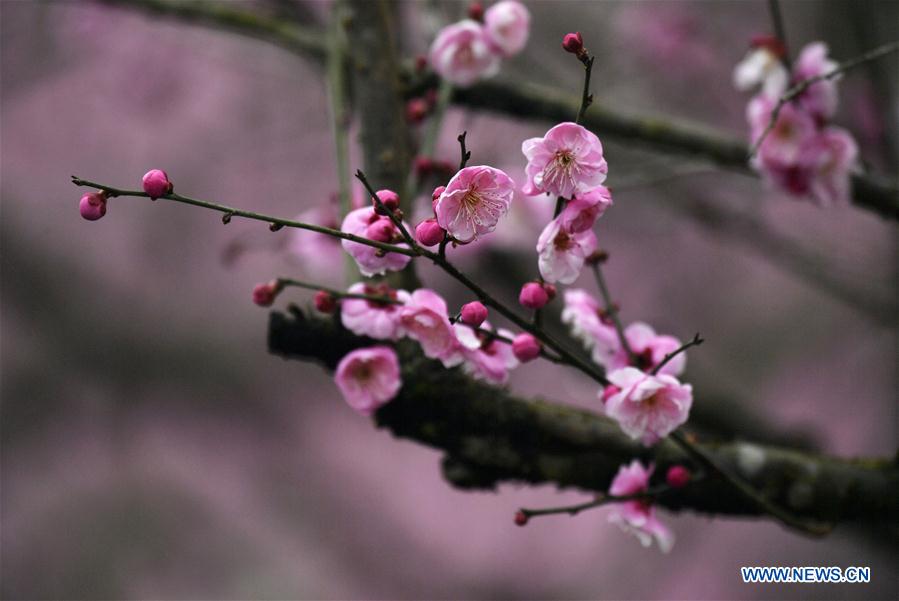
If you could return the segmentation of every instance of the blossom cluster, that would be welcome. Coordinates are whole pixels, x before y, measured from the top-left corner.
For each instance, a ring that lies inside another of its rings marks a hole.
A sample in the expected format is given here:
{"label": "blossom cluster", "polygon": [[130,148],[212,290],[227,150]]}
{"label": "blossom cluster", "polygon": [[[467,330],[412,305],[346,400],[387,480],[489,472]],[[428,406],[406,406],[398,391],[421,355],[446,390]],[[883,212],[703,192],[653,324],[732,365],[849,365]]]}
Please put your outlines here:
{"label": "blossom cluster", "polygon": [[848,203],[850,199],[850,179],[858,164],[858,146],[848,131],[830,124],[838,105],[837,77],[814,81],[790,101],[782,102],[784,95],[790,89],[810,79],[825,76],[836,68],[837,64],[828,58],[828,48],[823,42],[815,42],[805,46],[790,69],[784,64],[785,48],[778,39],[767,37],[753,39],[752,48],[734,71],[734,85],[741,90],[759,89],[747,105],[746,113],[753,145],[764,137],[750,163],[766,180],[794,197],[809,199],[822,206]]}
{"label": "blossom cluster", "polygon": [[445,27],[440,31],[430,47],[428,60],[432,69],[445,80],[457,86],[467,87],[482,79],[493,76],[498,72],[502,59],[511,57],[523,50],[528,40],[530,27],[530,14],[526,7],[516,0],[503,0],[484,10],[477,3],[472,5],[468,18]]}

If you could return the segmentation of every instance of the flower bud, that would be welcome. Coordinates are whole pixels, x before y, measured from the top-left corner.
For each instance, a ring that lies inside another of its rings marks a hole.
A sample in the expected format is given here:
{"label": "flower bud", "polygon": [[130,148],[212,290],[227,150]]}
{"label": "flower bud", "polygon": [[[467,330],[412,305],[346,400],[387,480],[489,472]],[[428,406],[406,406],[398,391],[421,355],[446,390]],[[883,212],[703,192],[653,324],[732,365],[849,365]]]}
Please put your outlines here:
{"label": "flower bud", "polygon": [[621,389],[614,385],[610,384],[603,389],[601,396],[601,400],[603,404],[604,404],[613,396],[619,393]]}
{"label": "flower bud", "polygon": [[432,193],[432,207],[436,212],[436,205],[438,200],[445,190],[447,186],[437,186]]}
{"label": "flower bud", "polygon": [[484,17],[484,8],[482,3],[477,0],[475,0],[468,6],[468,17],[473,20],[479,22],[483,21]]}
{"label": "flower bud", "polygon": [[486,319],[488,315],[488,310],[480,301],[474,301],[464,305],[461,309],[461,321],[469,326],[476,327],[480,326]]}
{"label": "flower bud", "polygon": [[514,338],[512,345],[513,353],[517,359],[523,363],[528,362],[540,356],[541,350],[541,344],[533,335],[526,333],[522,333]]}
{"label": "flower bud", "polygon": [[335,311],[337,304],[335,297],[330,293],[323,290],[318,290],[314,296],[314,305],[317,310],[322,313],[329,314]]}
{"label": "flower bud", "polygon": [[445,230],[438,225],[436,219],[431,218],[421,222],[417,227],[415,231],[416,239],[424,246],[429,247],[438,244],[444,240],[445,234]]}
{"label": "flower bud", "polygon": [[537,282],[527,282],[521,289],[519,297],[519,301],[522,306],[532,309],[539,309],[545,306],[549,300],[549,296],[543,285]]}
{"label": "flower bud", "polygon": [[691,478],[691,473],[687,468],[681,465],[673,465],[668,470],[666,474],[666,481],[669,486],[673,488],[681,488],[687,485]]}
{"label": "flower bud", "polygon": [[80,213],[83,218],[90,221],[94,221],[103,217],[106,213],[106,197],[102,192],[86,193],[81,197],[79,205]]}
{"label": "flower bud", "polygon": [[258,284],[254,287],[252,294],[253,302],[258,305],[263,307],[267,307],[272,305],[277,295],[281,291],[281,286],[277,280],[271,280],[270,282]]}
{"label": "flower bud", "polygon": [[529,517],[522,511],[517,511],[514,517],[514,523],[519,526],[524,526],[528,523]]}
{"label": "flower bud", "polygon": [[368,225],[365,231],[365,237],[371,240],[388,243],[393,240],[395,232],[395,226],[389,218],[385,217],[381,217]]}
{"label": "flower bud", "polygon": [[563,38],[562,45],[563,49],[568,52],[574,54],[579,54],[584,51],[583,40],[580,32],[567,33]]}
{"label": "flower bud", "polygon": [[[400,205],[400,199],[397,193],[388,189],[377,190],[376,194],[381,203],[387,210],[392,212],[397,210]],[[379,214],[385,214],[374,198],[372,200],[375,210]]]}
{"label": "flower bud", "polygon": [[150,198],[154,200],[172,192],[173,186],[164,171],[158,169],[154,169],[147,172],[142,179],[142,186],[144,191]]}
{"label": "flower bud", "polygon": [[421,123],[425,118],[429,111],[429,106],[427,101],[423,98],[418,97],[410,99],[406,104],[405,109],[405,115],[408,122],[415,124]]}
{"label": "flower bud", "polygon": [[543,287],[546,292],[548,296],[548,300],[551,301],[556,297],[557,293],[557,289],[555,285],[550,283],[543,283]]}

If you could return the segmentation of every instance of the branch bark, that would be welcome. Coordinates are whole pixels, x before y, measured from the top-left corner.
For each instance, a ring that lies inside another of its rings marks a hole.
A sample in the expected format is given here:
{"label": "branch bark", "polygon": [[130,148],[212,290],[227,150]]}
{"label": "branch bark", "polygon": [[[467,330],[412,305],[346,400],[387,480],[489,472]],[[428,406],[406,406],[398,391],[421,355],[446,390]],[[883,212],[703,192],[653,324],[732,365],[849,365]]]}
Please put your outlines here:
{"label": "branch bark", "polygon": [[[449,370],[423,357],[415,344],[408,341],[398,344],[403,367],[404,385],[397,398],[376,413],[376,423],[397,435],[444,451],[443,474],[452,485],[462,488],[492,488],[502,482],[548,483],[604,493],[619,466],[635,457],[656,463],[659,474],[674,463],[690,463],[680,448],[667,440],[648,450],[623,435],[615,423],[587,411],[538,400],[523,400],[505,390],[472,380],[457,369]],[[899,528],[899,466],[887,459],[844,459],[775,447],[740,443],[704,443],[700,446],[728,469],[743,476],[771,499],[802,517],[826,523],[859,522]],[[331,371],[349,350],[374,343],[345,331],[336,321],[309,317],[294,307],[292,316],[272,312],[269,327],[269,351],[288,358],[317,361]],[[716,515],[759,516],[759,509],[722,480],[711,475],[689,487],[667,494],[658,502],[672,511],[687,510]]]}

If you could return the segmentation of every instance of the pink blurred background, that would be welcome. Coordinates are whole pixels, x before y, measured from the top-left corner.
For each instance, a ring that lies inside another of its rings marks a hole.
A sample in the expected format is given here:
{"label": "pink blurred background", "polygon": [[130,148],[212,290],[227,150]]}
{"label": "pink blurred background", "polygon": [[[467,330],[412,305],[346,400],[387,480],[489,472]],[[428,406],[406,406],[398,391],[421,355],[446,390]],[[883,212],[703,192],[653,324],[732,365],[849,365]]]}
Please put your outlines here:
{"label": "pink blurred background", "polygon": [[[165,168],[181,193],[288,217],[327,201],[337,188],[323,74],[318,66],[265,43],[86,2],[2,2],[2,188],[2,480],[2,596],[11,599],[40,598],[504,598],[701,599],[898,598],[895,539],[843,527],[823,541],[805,539],[767,521],[664,514],[679,538],[670,556],[645,548],[607,522],[605,511],[535,521],[523,530],[511,524],[515,508],[583,500],[578,492],[505,486],[496,493],[463,493],[441,478],[438,453],[375,429],[342,402],[328,375],[316,366],[283,361],[265,352],[267,313],[249,302],[252,285],[277,275],[302,275],[305,267],[284,249],[287,234],[239,220],[223,228],[217,214],[162,201],[114,199],[104,220],[92,224],[80,219],[71,175],[132,189],[148,168]],[[738,401],[781,431],[813,432],[817,447],[839,455],[892,455],[896,447],[896,320],[872,316],[780,266],[775,256],[676,210],[679,202],[699,199],[758,217],[765,226],[820,257],[822,268],[862,296],[890,305],[896,301],[896,226],[857,208],[818,209],[768,192],[756,179],[725,172],[703,172],[657,186],[636,184],[692,160],[655,154],[597,131],[606,148],[616,203],[597,226],[601,244],[613,253],[607,276],[627,320],[644,320],[685,339],[700,330],[708,343],[691,353],[687,375],[702,401],[704,388]],[[500,76],[579,90],[581,70],[557,46],[563,32],[578,27],[598,57],[594,73],[596,99],[610,107],[694,119],[742,137],[745,96],[730,88],[730,74],[752,34],[769,31],[765,2],[528,2],[535,23],[527,51],[505,64]],[[839,60],[899,36],[896,2],[784,2],[791,45],[824,39]],[[866,164],[895,178],[896,62],[892,59],[844,78],[838,122],[857,134]],[[540,134],[549,126],[454,108],[446,121],[439,154],[455,161],[455,134],[465,128],[475,159],[523,176],[520,140]],[[461,262],[483,278],[535,271],[534,242],[543,210],[518,198],[515,213],[495,237],[491,262],[465,252]],[[869,585],[743,585],[738,574],[742,565],[871,566]],[[590,407],[596,390],[578,374],[542,365],[518,370],[512,389]],[[424,51],[431,35],[422,18],[425,4],[404,3],[409,55]],[[469,300],[454,284],[425,269],[422,277],[457,303]],[[299,4],[302,18],[323,18],[327,4]],[[256,10],[286,9],[291,2],[243,3]],[[282,300],[308,304],[309,295],[292,291]],[[457,16],[465,5],[448,3],[437,10]]]}

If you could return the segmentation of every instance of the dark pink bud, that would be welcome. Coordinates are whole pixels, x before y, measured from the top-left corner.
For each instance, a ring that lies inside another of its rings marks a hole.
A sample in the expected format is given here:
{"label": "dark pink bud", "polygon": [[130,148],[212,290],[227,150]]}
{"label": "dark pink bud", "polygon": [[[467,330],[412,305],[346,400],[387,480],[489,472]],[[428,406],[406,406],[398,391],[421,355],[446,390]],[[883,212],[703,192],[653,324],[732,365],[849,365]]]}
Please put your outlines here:
{"label": "dark pink bud", "polygon": [[330,293],[323,290],[318,290],[314,296],[314,303],[315,307],[319,312],[327,314],[333,313],[335,311],[337,304],[335,297]]}
{"label": "dark pink bud", "polygon": [[433,162],[430,158],[423,156],[419,156],[414,159],[413,167],[416,173],[421,177],[428,175],[433,169]]}
{"label": "dark pink bud", "polygon": [[478,327],[487,319],[488,311],[486,307],[479,301],[474,301],[464,305],[461,309],[461,321],[466,324],[474,327]]}
{"label": "dark pink bud", "polygon": [[142,181],[143,190],[152,199],[156,199],[172,192],[173,186],[164,171],[158,169],[154,169],[149,171],[143,176]]}
{"label": "dark pink bud", "polygon": [[432,218],[421,222],[416,228],[415,232],[416,238],[422,245],[428,247],[436,245],[443,241],[445,236],[445,230],[438,225],[436,219]]}
{"label": "dark pink bud", "polygon": [[673,488],[681,488],[687,485],[691,478],[691,473],[687,468],[681,465],[674,465],[669,468],[666,474],[666,481],[669,486]]}
{"label": "dark pink bud", "polygon": [[584,49],[582,36],[581,36],[580,32],[567,33],[563,38],[562,45],[563,49],[568,52],[574,54],[578,54],[582,53]]}
{"label": "dark pink bud", "polygon": [[260,306],[267,307],[272,305],[281,288],[277,280],[273,280],[269,282],[258,284],[254,288],[252,294],[253,302]]}
{"label": "dark pink bud", "polygon": [[468,17],[473,20],[480,22],[483,21],[484,15],[484,8],[480,1],[475,0],[469,5],[468,10]]}
{"label": "dark pink bud", "polygon": [[514,338],[512,345],[513,353],[517,359],[523,363],[528,362],[540,356],[541,350],[541,344],[533,335],[526,333],[522,333]]}
{"label": "dark pink bud", "polygon": [[765,48],[774,55],[779,58],[783,58],[786,54],[786,48],[783,42],[775,36],[769,35],[759,35],[751,37],[750,48]]}
{"label": "dark pink bud", "polygon": [[427,57],[423,55],[418,55],[415,59],[415,70],[418,72],[423,72],[426,68],[428,64]]}
{"label": "dark pink bud", "polygon": [[392,241],[396,231],[395,226],[389,218],[385,217],[381,217],[369,225],[368,225],[365,231],[365,237],[371,240],[387,243]]}
{"label": "dark pink bud", "polygon": [[521,289],[519,297],[519,301],[522,306],[532,309],[539,309],[545,306],[549,300],[549,296],[542,284],[535,282],[527,282]]}
{"label": "dark pink bud", "polygon": [[432,194],[432,207],[436,213],[436,205],[438,200],[445,190],[447,188],[444,186],[439,186],[435,188]]}
{"label": "dark pink bud", "polygon": [[106,213],[106,197],[102,192],[86,193],[81,197],[79,205],[80,213],[83,218],[87,220],[94,221],[103,217]]}
{"label": "dark pink bud", "polygon": [[[377,197],[388,211],[396,211],[400,205],[400,199],[397,193],[388,189],[383,189],[376,192]],[[382,214],[383,212],[374,199],[371,199],[377,213]]]}
{"label": "dark pink bud", "polygon": [[524,526],[528,523],[529,517],[522,511],[517,511],[514,517],[514,523],[518,526]]}
{"label": "dark pink bud", "polygon": [[405,109],[406,118],[408,122],[415,124],[422,122],[429,112],[429,103],[423,98],[412,98],[407,103]]}

